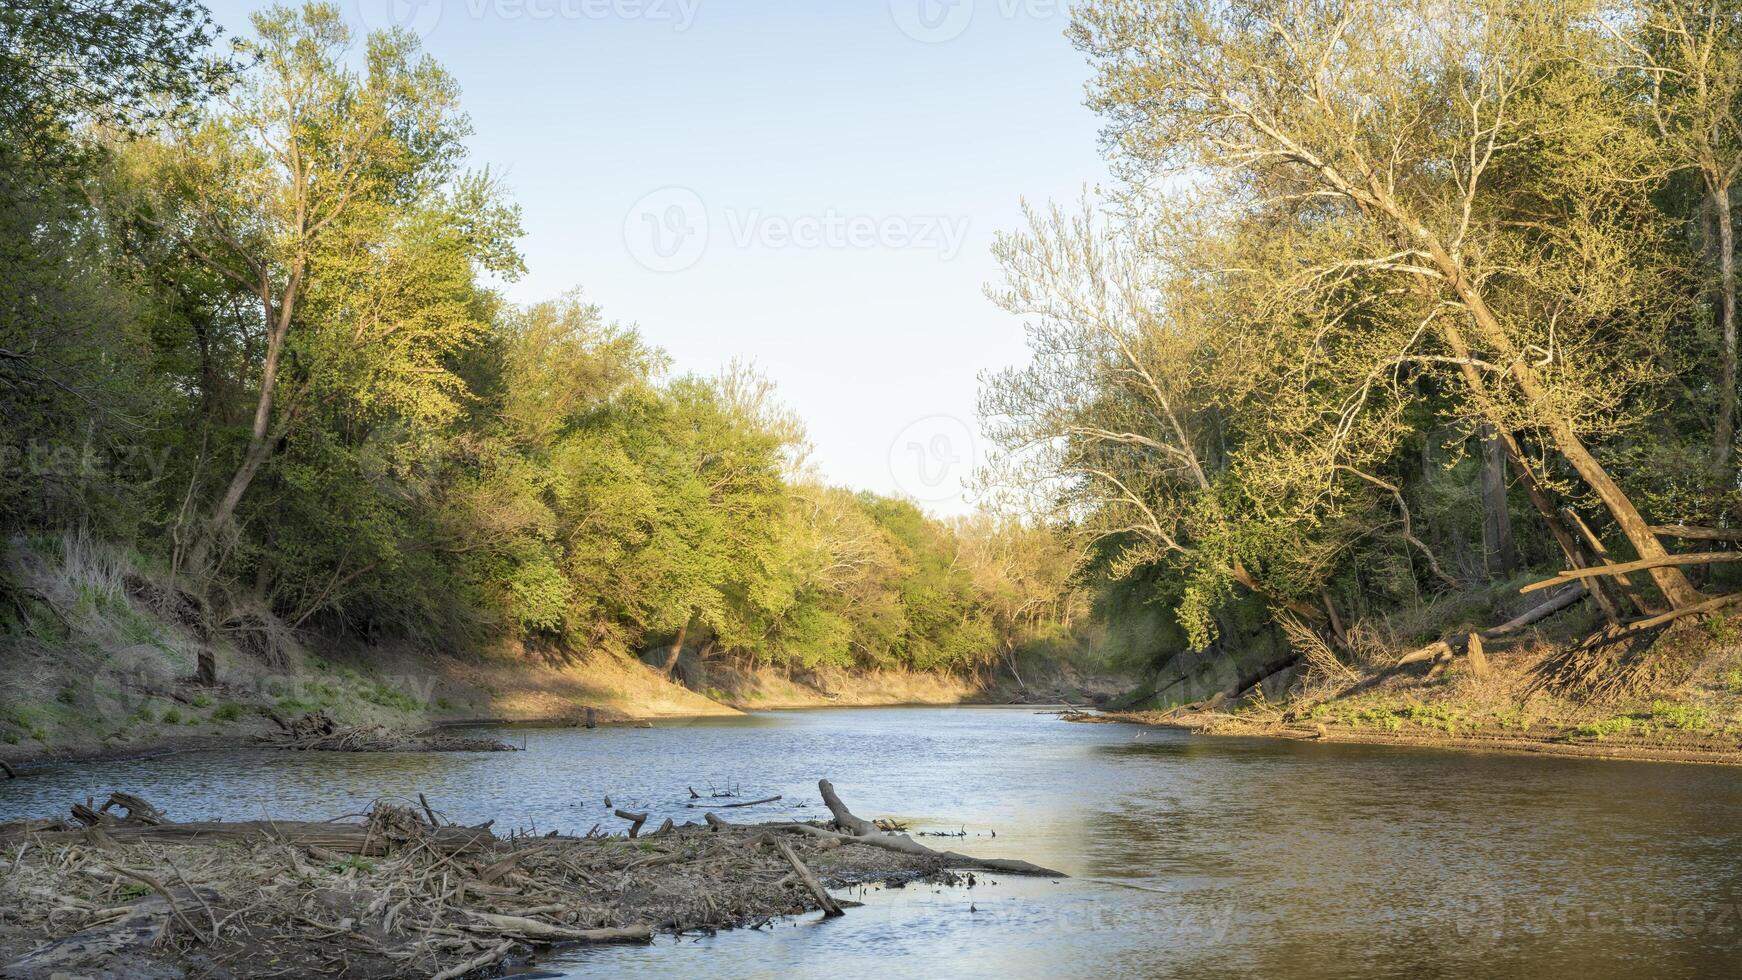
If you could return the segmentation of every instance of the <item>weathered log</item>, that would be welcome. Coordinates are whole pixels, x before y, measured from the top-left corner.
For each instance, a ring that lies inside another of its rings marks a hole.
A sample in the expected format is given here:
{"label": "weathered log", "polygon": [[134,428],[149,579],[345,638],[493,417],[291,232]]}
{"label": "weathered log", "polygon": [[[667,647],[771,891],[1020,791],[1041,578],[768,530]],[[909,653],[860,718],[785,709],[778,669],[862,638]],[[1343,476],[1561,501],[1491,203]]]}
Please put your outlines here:
{"label": "weathered log", "polygon": [[133,794],[120,791],[113,791],[106,802],[99,808],[99,812],[106,813],[112,808],[120,808],[127,812],[125,822],[152,825],[160,825],[168,822],[163,812],[147,801]]}
{"label": "weathered log", "polygon": [[[522,916],[468,911],[471,915],[487,924],[490,930],[532,940],[566,942],[610,943],[621,942],[646,942],[651,940],[652,930],[647,924],[616,928],[580,929],[548,923]],[[481,927],[470,927],[476,930]]]}
{"label": "weathered log", "polygon": [[[118,842],[187,842],[203,840],[232,840],[273,839],[294,845],[323,847],[340,853],[370,856],[386,855],[395,843],[379,834],[372,834],[365,824],[264,821],[196,822],[156,826],[142,825],[118,825],[105,827],[105,831]],[[455,854],[473,851],[496,838],[487,830],[445,827],[425,832],[419,839],[420,843],[441,854]],[[83,842],[82,831],[35,834],[46,844]]]}
{"label": "weathered log", "polygon": [[1691,606],[1625,624],[1623,630],[1627,632],[1638,631],[1653,628],[1690,615],[1698,615],[1713,612],[1742,602],[1742,593],[1733,593]]}
{"label": "weathered log", "polygon": [[760,825],[770,829],[799,833],[819,838],[877,847],[899,853],[937,859],[947,866],[957,868],[976,868],[1030,876],[1065,878],[1069,876],[1061,872],[1018,860],[974,857],[951,851],[938,851],[921,844],[905,834],[882,834],[866,836],[839,833],[808,824],[792,823]]}
{"label": "weathered log", "polygon": [[1712,528],[1678,524],[1654,526],[1650,528],[1652,533],[1662,536],[1675,537],[1687,540],[1709,540],[1733,542],[1742,542],[1742,529],[1734,528]]}
{"label": "weathered log", "polygon": [[613,811],[615,816],[632,822],[627,835],[631,838],[637,837],[641,827],[650,816],[646,813],[639,813],[619,808]]}
{"label": "weathered log", "polygon": [[783,841],[771,838],[771,842],[788,862],[801,881],[817,900],[822,908],[825,917],[837,917],[845,915],[843,910],[791,848]]}
{"label": "weathered log", "polygon": [[1703,553],[1675,554],[1617,564],[1563,570],[1555,577],[1526,585],[1520,589],[1520,593],[1528,593],[1583,578],[1616,576],[1638,571],[1674,566],[1711,564],[1742,561],[1742,552],[1707,552]]}
{"label": "weathered log", "polygon": [[472,958],[433,975],[432,980],[453,980],[494,965],[507,956],[514,946],[513,941],[504,941],[499,945]]}
{"label": "weathered log", "polygon": [[[1426,661],[1453,658],[1460,649],[1466,649],[1475,643],[1513,633],[1568,607],[1588,594],[1583,583],[1574,583],[1574,588],[1496,627],[1436,641],[1404,655],[1393,665],[1394,669]],[[1485,673],[1487,664],[1484,650],[1478,647],[1477,652],[1483,654],[1483,666],[1478,669],[1478,674]]]}
{"label": "weathered log", "polygon": [[1452,649],[1450,643],[1446,640],[1440,640],[1404,655],[1393,665],[1394,669],[1412,664],[1452,655]]}
{"label": "weathered log", "polygon": [[1586,583],[1575,583],[1574,587],[1543,604],[1535,607],[1498,626],[1482,631],[1483,637],[1492,638],[1511,633],[1530,625],[1572,605],[1589,594]]}
{"label": "weathered log", "polygon": [[836,826],[855,836],[875,835],[878,831],[872,822],[858,817],[851,813],[837,795],[832,785],[827,779],[819,780],[819,790],[825,804],[831,812]]}

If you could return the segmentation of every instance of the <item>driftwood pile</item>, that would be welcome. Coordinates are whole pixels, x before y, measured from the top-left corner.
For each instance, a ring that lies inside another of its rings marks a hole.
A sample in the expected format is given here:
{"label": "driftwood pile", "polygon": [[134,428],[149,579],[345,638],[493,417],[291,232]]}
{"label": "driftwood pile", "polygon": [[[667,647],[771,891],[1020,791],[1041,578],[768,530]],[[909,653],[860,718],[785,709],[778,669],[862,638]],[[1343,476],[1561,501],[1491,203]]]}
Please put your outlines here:
{"label": "driftwood pile", "polygon": [[342,726],[323,712],[312,712],[288,722],[278,719],[281,732],[260,737],[260,741],[273,747],[304,751],[371,752],[416,751],[451,752],[484,752],[517,751],[515,746],[495,739],[439,734],[410,734],[395,731],[384,726]]}
{"label": "driftwood pile", "polygon": [[646,942],[655,934],[762,924],[777,916],[819,910],[832,917],[851,904],[831,897],[825,883],[955,878],[952,867],[1057,875],[1024,862],[979,860],[923,847],[904,835],[887,835],[847,810],[826,780],[819,785],[835,819],[825,824],[732,825],[710,810],[705,824],[664,825],[633,840],[592,831],[584,836],[495,835],[488,824],[466,828],[445,823],[428,803],[377,801],[361,823],[268,821],[175,823],[144,800],[118,792],[100,807],[81,803],[68,817],[0,825],[0,976],[25,978],[94,973],[111,976],[433,976],[443,980],[490,974],[556,944]]}

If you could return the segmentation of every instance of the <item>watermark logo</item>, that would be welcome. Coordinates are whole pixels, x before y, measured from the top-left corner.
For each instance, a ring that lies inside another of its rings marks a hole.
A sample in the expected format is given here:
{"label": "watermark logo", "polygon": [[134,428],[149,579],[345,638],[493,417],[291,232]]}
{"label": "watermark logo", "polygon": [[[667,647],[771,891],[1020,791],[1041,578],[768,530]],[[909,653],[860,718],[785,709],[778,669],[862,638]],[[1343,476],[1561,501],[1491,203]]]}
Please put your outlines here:
{"label": "watermark logo", "polygon": [[488,20],[546,23],[555,21],[572,22],[633,21],[667,25],[675,32],[685,32],[696,22],[702,0],[354,0],[359,19],[367,31],[400,30],[426,40],[441,23],[448,8],[474,22]]}
{"label": "watermark logo", "polygon": [[713,244],[741,250],[911,250],[932,252],[949,261],[960,254],[969,234],[969,220],[966,216],[853,214],[830,208],[815,213],[781,214],[758,208],[729,207],[712,210],[693,189],[671,186],[646,194],[631,206],[623,221],[624,242],[631,256],[644,267],[656,272],[678,272],[696,265]]}
{"label": "watermark logo", "polygon": [[900,491],[922,503],[939,503],[955,499],[959,496],[976,460],[976,442],[973,430],[961,419],[947,415],[933,415],[914,421],[901,430],[889,447],[889,466],[891,475]]}
{"label": "watermark logo", "polygon": [[406,31],[420,38],[427,38],[440,24],[443,13],[444,0],[356,0],[356,7],[361,21],[367,31]]}
{"label": "watermark logo", "polygon": [[896,26],[906,35],[924,43],[942,43],[960,36],[971,25],[975,10],[974,0],[890,0],[890,10]]}
{"label": "watermark logo", "polygon": [[1057,17],[1068,12],[1067,0],[890,0],[890,12],[895,25],[901,32],[914,40],[929,44],[944,43],[958,38],[968,30],[978,18],[993,17],[1007,22],[1021,19],[1037,21]]}
{"label": "watermark logo", "polygon": [[623,227],[624,242],[633,258],[644,267],[656,272],[677,272],[694,266],[705,254],[709,238],[709,220],[706,206],[699,195],[688,188],[673,186],[655,190],[636,201],[625,217]]}

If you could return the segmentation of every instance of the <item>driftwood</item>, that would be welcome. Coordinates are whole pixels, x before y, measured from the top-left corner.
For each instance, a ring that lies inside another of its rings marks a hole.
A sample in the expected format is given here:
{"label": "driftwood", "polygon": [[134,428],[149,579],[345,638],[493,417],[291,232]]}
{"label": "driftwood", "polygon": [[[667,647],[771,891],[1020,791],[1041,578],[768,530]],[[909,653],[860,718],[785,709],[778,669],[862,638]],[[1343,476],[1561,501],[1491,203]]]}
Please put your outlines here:
{"label": "driftwood", "polygon": [[827,779],[819,780],[819,789],[822,799],[832,815],[835,826],[843,831],[856,836],[865,836],[874,835],[879,832],[873,823],[853,815],[839,798],[832,785]]}
{"label": "driftwood", "polygon": [[[715,833],[663,821],[659,848],[614,846],[600,836],[494,836],[486,829],[454,827],[415,793],[406,805],[378,801],[361,823],[250,822],[173,824],[145,800],[116,793],[109,805],[79,804],[101,827],[68,832],[65,818],[0,826],[0,848],[11,862],[0,880],[0,907],[41,946],[17,960],[0,959],[2,976],[129,974],[167,964],[184,973],[215,961],[235,975],[315,976],[344,971],[347,975],[464,977],[497,970],[504,960],[541,945],[581,942],[647,942],[655,930],[677,932],[730,928],[818,909],[831,918],[851,903],[829,896],[826,883],[867,880],[949,880],[945,867],[998,867],[1000,863],[923,849],[904,838],[860,838],[806,825],[813,837],[795,837],[774,826],[733,827],[711,811],[704,814]],[[849,853],[839,844],[849,840],[909,855]],[[114,907],[117,888],[134,884],[132,904]],[[841,804],[843,825],[858,820]]]}
{"label": "driftwood", "polygon": [[1475,643],[1476,653],[1482,657],[1482,666],[1476,669],[1479,675],[1486,673],[1487,663],[1484,650],[1479,644],[1486,639],[1492,639],[1516,632],[1574,604],[1589,593],[1583,583],[1574,583],[1574,587],[1546,602],[1498,626],[1440,640],[1404,655],[1393,665],[1394,669],[1425,661],[1448,660],[1456,656],[1459,649],[1468,649]]}
{"label": "driftwood", "polygon": [[644,925],[615,928],[581,929],[552,924],[523,916],[470,911],[469,914],[486,924],[488,931],[528,939],[565,942],[609,943],[624,942],[649,942],[652,937],[651,927]]}
{"label": "driftwood", "polygon": [[[160,825],[105,825],[102,830],[118,843],[186,843],[198,841],[221,841],[272,840],[308,847],[318,847],[347,855],[378,856],[388,853],[396,841],[371,825],[258,820],[230,822],[195,822]],[[452,827],[427,829],[418,836],[418,841],[438,854],[467,854],[496,840],[491,831]],[[79,843],[84,840],[83,831],[55,831],[33,834],[35,838],[46,844]]]}
{"label": "driftwood", "polygon": [[649,816],[645,811],[640,813],[618,808],[613,811],[616,817],[632,822],[627,835],[631,838],[638,837],[640,827],[648,820]]}
{"label": "driftwood", "polygon": [[774,839],[770,841],[788,862],[801,881],[821,906],[825,917],[839,917],[845,914],[843,910],[811,872],[784,841]]}
{"label": "driftwood", "polygon": [[7,779],[13,779],[17,778],[15,771],[7,764],[2,760],[0,760],[0,771],[3,771]]}
{"label": "driftwood", "polygon": [[433,975],[432,980],[454,980],[495,965],[507,956],[514,946],[513,941],[505,941],[494,948],[486,951],[473,958],[453,966]]}
{"label": "driftwood", "polygon": [[1704,552],[1706,553],[1674,554],[1616,564],[1569,569],[1560,572],[1555,577],[1526,585],[1520,589],[1520,593],[1529,593],[1582,578],[1619,576],[1634,572],[1672,566],[1695,565],[1742,561],[1742,552]]}
{"label": "driftwood", "polygon": [[751,801],[728,803],[689,803],[685,805],[692,808],[713,808],[722,809],[750,807],[774,802],[782,800],[781,794]]}
{"label": "driftwood", "polygon": [[947,867],[958,868],[976,868],[1028,876],[1059,878],[1070,877],[1062,872],[1018,860],[974,857],[951,851],[938,851],[921,844],[905,834],[862,836],[839,833],[809,824],[791,823],[766,825],[770,829],[799,833],[820,838],[867,845],[907,855],[937,859]]}
{"label": "driftwood", "polygon": [[[913,856],[935,859],[949,867],[962,868],[981,868],[1015,874],[1059,878],[1069,877],[1060,872],[1019,860],[978,858],[949,851],[938,851],[921,844],[904,834],[884,834],[872,822],[855,816],[840,799],[827,779],[818,782],[825,803],[833,814],[835,826],[863,829],[855,832],[839,832],[804,823],[786,823],[761,825],[770,829],[799,833],[821,838],[862,844]],[[705,821],[717,831],[735,826],[712,812],[705,814]]]}

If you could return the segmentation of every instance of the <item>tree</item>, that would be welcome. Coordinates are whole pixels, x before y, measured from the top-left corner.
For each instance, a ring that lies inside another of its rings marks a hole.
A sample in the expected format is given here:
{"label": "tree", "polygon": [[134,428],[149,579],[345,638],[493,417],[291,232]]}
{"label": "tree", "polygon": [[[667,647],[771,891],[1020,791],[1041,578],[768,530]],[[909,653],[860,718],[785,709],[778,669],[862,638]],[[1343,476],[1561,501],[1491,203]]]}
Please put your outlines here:
{"label": "tree", "polygon": [[[155,153],[139,153],[136,183],[151,221],[178,240],[188,253],[256,301],[261,346],[251,383],[255,404],[241,455],[196,539],[188,564],[201,569],[263,467],[301,415],[338,393],[365,410],[385,406],[422,415],[450,413],[459,385],[441,365],[442,356],[469,341],[481,329],[471,281],[474,266],[512,275],[520,263],[512,247],[518,216],[499,202],[493,180],[458,171],[467,127],[452,78],[418,51],[408,33],[371,34],[361,74],[344,63],[351,39],[336,6],[311,2],[299,11],[276,6],[254,16],[257,39],[237,43],[239,56],[253,65],[199,122],[178,129]],[[294,351],[296,376],[286,398],[286,364]]]}
{"label": "tree", "polygon": [[1717,407],[1712,434],[1712,469],[1718,481],[1731,482],[1737,406],[1737,293],[1733,194],[1742,166],[1742,8],[1721,0],[1643,0],[1622,9],[1635,22],[1630,33],[1616,35],[1637,59],[1635,67],[1644,77],[1651,117],[1661,152],[1673,168],[1694,170],[1702,184],[1717,237],[1706,253],[1716,266],[1718,286],[1717,319],[1721,329]]}
{"label": "tree", "polygon": [[[1090,102],[1109,118],[1108,139],[1131,179],[1183,167],[1202,167],[1246,190],[1252,202],[1307,201],[1328,219],[1349,224],[1346,251],[1323,269],[1384,274],[1419,295],[1428,313],[1421,336],[1439,340],[1467,384],[1482,419],[1493,424],[1516,461],[1524,458],[1513,432],[1535,427],[1592,491],[1636,552],[1649,560],[1667,553],[1626,492],[1590,450],[1584,432],[1601,425],[1616,377],[1639,377],[1627,361],[1642,335],[1604,334],[1649,288],[1650,266],[1630,261],[1629,251],[1652,247],[1634,190],[1650,154],[1607,101],[1611,95],[1572,52],[1596,43],[1577,2],[1521,5],[1500,0],[1420,0],[1323,4],[1306,0],[1168,0],[1154,7],[1104,0],[1081,10],[1072,30],[1077,43],[1098,62]],[[1674,569],[1655,568],[1651,578],[1676,608],[1699,602],[1698,592]],[[1570,348],[1617,372],[1608,379],[1570,358]],[[1636,329],[1650,320],[1631,316],[1620,322]],[[1394,355],[1418,356],[1414,344]]]}

